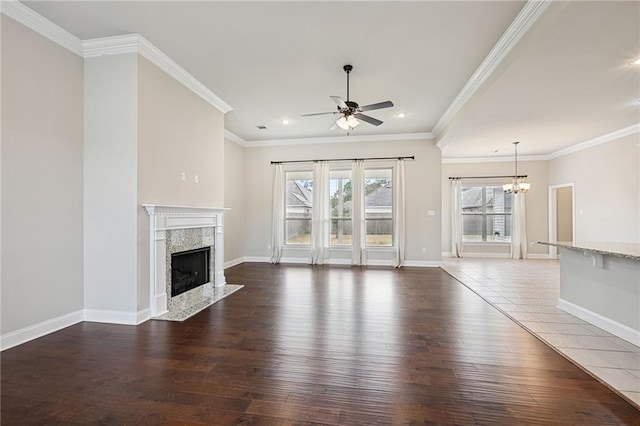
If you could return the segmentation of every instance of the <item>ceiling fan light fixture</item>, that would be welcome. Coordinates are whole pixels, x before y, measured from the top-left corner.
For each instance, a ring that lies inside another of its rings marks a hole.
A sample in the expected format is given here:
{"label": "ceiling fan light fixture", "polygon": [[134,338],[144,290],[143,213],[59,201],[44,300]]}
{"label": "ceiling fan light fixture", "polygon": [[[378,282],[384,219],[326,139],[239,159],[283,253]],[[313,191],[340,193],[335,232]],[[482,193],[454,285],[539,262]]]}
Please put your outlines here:
{"label": "ceiling fan light fixture", "polygon": [[351,115],[347,117],[343,116],[339,117],[336,121],[336,123],[341,129],[346,130],[352,129],[359,125],[361,123],[353,116]]}

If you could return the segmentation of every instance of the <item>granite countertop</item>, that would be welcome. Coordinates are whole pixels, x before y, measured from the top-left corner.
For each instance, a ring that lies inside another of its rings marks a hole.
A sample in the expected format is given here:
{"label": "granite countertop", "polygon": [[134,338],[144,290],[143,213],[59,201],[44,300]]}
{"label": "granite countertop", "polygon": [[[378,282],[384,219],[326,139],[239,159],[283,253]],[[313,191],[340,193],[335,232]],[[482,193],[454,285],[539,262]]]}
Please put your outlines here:
{"label": "granite countertop", "polygon": [[548,245],[563,248],[593,252],[601,254],[626,258],[637,260],[640,260],[640,244],[636,243],[625,243],[603,242],[579,242],[575,243],[567,242],[549,242],[539,241],[538,244]]}

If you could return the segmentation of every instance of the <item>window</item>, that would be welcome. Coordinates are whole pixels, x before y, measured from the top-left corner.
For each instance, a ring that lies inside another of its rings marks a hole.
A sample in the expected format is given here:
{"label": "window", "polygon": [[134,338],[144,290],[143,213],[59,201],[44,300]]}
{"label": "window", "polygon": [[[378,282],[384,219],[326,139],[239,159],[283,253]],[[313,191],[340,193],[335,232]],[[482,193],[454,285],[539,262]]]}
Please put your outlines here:
{"label": "window", "polygon": [[393,228],[393,200],[392,169],[386,168],[384,169],[365,169],[365,210],[366,232],[366,246],[392,246],[393,242],[392,230]]}
{"label": "window", "polygon": [[286,172],[285,207],[285,244],[300,244],[309,245],[311,232],[311,218],[313,195],[313,173],[310,171]]}
{"label": "window", "polygon": [[505,193],[501,186],[471,186],[462,188],[463,241],[468,242],[509,242],[511,238],[511,216],[512,194]]}
{"label": "window", "polygon": [[352,218],[351,214],[352,208],[352,193],[351,170],[336,170],[330,172],[329,192],[330,196],[331,218],[331,225],[330,246],[351,246],[352,228]]}

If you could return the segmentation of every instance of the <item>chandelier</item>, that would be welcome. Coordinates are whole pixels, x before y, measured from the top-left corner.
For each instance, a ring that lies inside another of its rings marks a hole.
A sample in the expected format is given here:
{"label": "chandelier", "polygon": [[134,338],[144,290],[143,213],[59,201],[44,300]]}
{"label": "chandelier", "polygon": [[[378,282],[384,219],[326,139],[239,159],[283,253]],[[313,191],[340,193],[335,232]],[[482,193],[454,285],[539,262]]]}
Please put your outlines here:
{"label": "chandelier", "polygon": [[513,142],[515,153],[515,171],[512,183],[502,185],[505,193],[525,193],[529,191],[531,185],[527,182],[525,182],[520,178],[518,174],[517,163],[517,147],[519,143],[519,141]]}

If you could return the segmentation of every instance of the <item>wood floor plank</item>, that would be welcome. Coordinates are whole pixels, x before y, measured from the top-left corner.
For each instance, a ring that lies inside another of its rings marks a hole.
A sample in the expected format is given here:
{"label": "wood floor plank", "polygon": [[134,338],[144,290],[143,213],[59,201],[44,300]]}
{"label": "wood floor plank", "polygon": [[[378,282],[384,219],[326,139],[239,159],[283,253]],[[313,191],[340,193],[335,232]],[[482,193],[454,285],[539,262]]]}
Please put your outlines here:
{"label": "wood floor plank", "polygon": [[619,424],[640,425],[640,412],[518,326],[442,270],[422,268],[388,269],[290,265],[242,264],[226,270],[227,282],[245,284],[245,288],[184,322],[149,321],[136,327],[93,323],[81,323],[1,353],[0,419],[3,425],[46,424],[337,424],[459,424],[463,425],[530,424]]}

